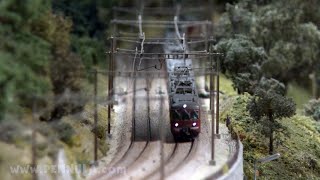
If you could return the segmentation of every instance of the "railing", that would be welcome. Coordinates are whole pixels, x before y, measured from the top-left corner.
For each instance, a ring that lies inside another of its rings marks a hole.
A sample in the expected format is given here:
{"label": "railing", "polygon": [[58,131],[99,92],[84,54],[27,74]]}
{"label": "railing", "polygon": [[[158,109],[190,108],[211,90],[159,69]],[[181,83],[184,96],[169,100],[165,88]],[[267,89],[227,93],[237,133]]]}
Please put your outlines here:
{"label": "railing", "polygon": [[[221,177],[227,173],[229,172],[229,171],[236,162],[237,161],[239,157],[240,147],[240,141],[239,137],[236,133],[235,131],[231,130],[231,138],[236,141],[236,146],[235,144],[236,149],[232,156],[231,157],[223,166],[221,169],[205,179],[217,179]],[[227,172],[225,172],[226,170],[225,166],[227,166]]]}

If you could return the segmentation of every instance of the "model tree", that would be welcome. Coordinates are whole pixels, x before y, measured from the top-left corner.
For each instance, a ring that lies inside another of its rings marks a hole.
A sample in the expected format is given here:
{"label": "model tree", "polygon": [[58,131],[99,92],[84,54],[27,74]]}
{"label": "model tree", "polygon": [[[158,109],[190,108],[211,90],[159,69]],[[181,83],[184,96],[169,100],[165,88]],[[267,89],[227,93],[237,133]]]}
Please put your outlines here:
{"label": "model tree", "polygon": [[241,35],[236,35],[235,38],[220,41],[217,45],[218,52],[224,52],[225,56],[221,64],[222,72],[226,74],[226,76],[232,79],[234,88],[236,88],[239,94],[246,92],[252,94],[255,86],[259,81],[261,77],[261,72],[260,67],[262,63],[266,59],[266,55],[263,49],[264,48],[256,47],[248,37]]}
{"label": "model tree", "polygon": [[247,108],[250,114],[257,122],[261,123],[263,128],[262,132],[265,136],[269,137],[269,153],[272,154],[274,150],[273,141],[274,143],[274,135],[273,137],[274,132],[281,128],[281,124],[278,122],[283,118],[287,118],[292,116],[295,114],[296,106],[292,99],[288,98],[284,96],[285,86],[277,80],[273,79],[262,78],[252,97],[247,106]]}
{"label": "model tree", "polygon": [[251,40],[256,47],[263,47],[268,60],[263,62],[262,66],[262,71],[264,76],[277,79],[287,85],[289,82],[296,81],[304,83],[303,85],[308,86],[310,81],[308,77],[312,79],[314,97],[318,97],[317,86],[317,81],[319,77],[319,72],[320,62],[317,57],[320,55],[320,38],[319,23],[320,11],[318,11],[319,1],[311,0],[312,1],[292,0],[289,4],[286,0],[272,1],[259,1],[241,0],[237,3],[232,5],[228,4],[226,8],[226,12],[221,16],[220,22],[218,22],[216,34],[219,38],[226,38],[235,40],[234,36],[241,34],[251,38]]}

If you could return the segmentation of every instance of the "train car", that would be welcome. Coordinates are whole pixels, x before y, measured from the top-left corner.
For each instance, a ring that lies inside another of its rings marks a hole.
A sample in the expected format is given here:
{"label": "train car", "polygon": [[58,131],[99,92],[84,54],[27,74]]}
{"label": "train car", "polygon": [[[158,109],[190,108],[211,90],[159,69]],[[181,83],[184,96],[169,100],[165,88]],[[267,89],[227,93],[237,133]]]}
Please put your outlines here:
{"label": "train car", "polygon": [[196,90],[194,78],[190,74],[190,68],[183,66],[179,66],[175,68],[174,72],[170,74],[170,91],[171,93],[169,97],[170,99],[170,121],[171,131],[173,135],[176,140],[183,139],[193,139],[199,135],[200,131],[201,124],[200,113],[200,107],[198,101],[198,94]]}
{"label": "train car", "polygon": [[[170,120],[171,132],[175,140],[186,139],[193,139],[197,137],[200,132],[201,128],[201,118],[199,102],[199,98],[197,90],[193,71],[192,70],[192,64],[191,59],[186,59],[183,57],[174,57],[166,59],[167,65],[167,70],[169,75],[168,80],[168,87],[170,107]],[[165,53],[173,53],[182,52],[180,46],[168,43],[168,44],[165,48]]]}

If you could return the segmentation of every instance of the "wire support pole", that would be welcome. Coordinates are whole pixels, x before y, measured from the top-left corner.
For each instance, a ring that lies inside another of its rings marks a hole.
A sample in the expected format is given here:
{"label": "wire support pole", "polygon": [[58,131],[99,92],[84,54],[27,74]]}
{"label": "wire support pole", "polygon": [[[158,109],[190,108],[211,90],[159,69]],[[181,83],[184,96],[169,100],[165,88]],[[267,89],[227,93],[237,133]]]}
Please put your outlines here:
{"label": "wire support pole", "polygon": [[132,129],[131,140],[132,142],[135,141],[135,124],[136,102],[136,90],[137,92],[136,85],[136,79],[137,81],[136,74],[136,57],[138,53],[136,52],[138,52],[138,48],[136,46],[136,50],[135,57],[133,61],[132,67],[133,75],[134,75],[133,78],[133,88],[132,92],[133,90],[132,103]]}
{"label": "wire support pole", "polygon": [[217,57],[216,67],[217,71],[217,86],[216,84],[217,88],[217,98],[216,102],[217,100],[216,111],[216,134],[219,134],[219,116],[220,118],[219,109],[220,105],[219,101],[220,93],[220,74],[219,76],[220,72],[220,57]]}
{"label": "wire support pole", "polygon": [[[109,62],[109,70],[113,72],[114,72],[114,62],[115,64],[114,57],[114,39],[112,36],[110,39],[111,46],[111,50]],[[112,101],[113,93],[113,86],[114,76],[113,78],[114,73],[110,73],[108,77],[108,99]],[[109,136],[111,133],[111,115],[112,103],[108,104],[108,122],[107,129]]]}
{"label": "wire support pole", "polygon": [[[32,136],[31,134],[32,143],[31,152],[32,150],[31,160],[31,164],[32,168],[36,169],[37,163],[37,159],[36,140],[36,129],[35,124],[36,116],[36,101],[35,97],[33,97],[32,112]],[[37,173],[36,171],[32,171],[32,178],[33,180],[37,180]]]}
{"label": "wire support pole", "polygon": [[161,94],[160,103],[160,117],[159,126],[160,142],[160,179],[163,180],[164,180],[165,176],[164,159],[164,140],[165,136],[164,131],[164,122],[165,118],[164,117],[164,112],[163,108],[164,104],[164,99],[162,95]]}
{"label": "wire support pole", "polygon": [[[209,163],[211,165],[216,165],[215,158],[215,118],[214,120],[215,114],[215,93],[214,95],[215,84],[213,70],[214,72],[213,65],[213,60],[211,55],[210,58],[211,71],[210,78],[210,101],[211,119],[211,159]],[[210,44],[210,52],[212,51],[212,47]]]}
{"label": "wire support pole", "polygon": [[98,149],[98,143],[97,130],[98,118],[97,101],[97,91],[98,81],[97,83],[98,79],[98,73],[96,69],[94,71],[94,164],[96,165],[98,158],[98,154],[97,156],[98,152],[97,153]]}

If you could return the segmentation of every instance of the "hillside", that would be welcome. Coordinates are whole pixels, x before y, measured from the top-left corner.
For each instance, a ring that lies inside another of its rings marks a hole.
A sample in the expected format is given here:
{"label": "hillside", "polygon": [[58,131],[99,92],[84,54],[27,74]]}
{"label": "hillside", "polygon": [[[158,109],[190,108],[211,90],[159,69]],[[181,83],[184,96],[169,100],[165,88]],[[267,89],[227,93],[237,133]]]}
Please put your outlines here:
{"label": "hillside", "polygon": [[[280,132],[275,133],[276,141],[275,151],[280,153],[281,157],[277,160],[259,166],[259,179],[317,179],[320,175],[320,140],[319,135],[320,131],[320,122],[317,122],[311,118],[307,117],[302,114],[302,109],[300,109],[296,115],[291,118],[286,118],[281,121],[283,128]],[[250,95],[234,95],[235,93],[230,86],[230,81],[224,78],[222,78],[221,84],[227,84],[227,86],[222,86],[221,90],[229,94],[230,106],[223,113],[221,118],[224,120],[227,114],[232,118],[232,126],[239,135],[244,146],[244,170],[246,175],[249,179],[253,179],[254,169],[254,161],[257,159],[268,156],[268,139],[261,135],[259,124],[255,122],[250,116],[246,108]],[[292,93],[293,97],[299,97],[299,94]]]}

